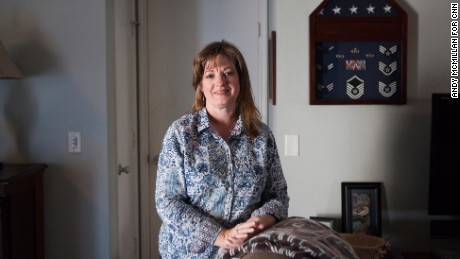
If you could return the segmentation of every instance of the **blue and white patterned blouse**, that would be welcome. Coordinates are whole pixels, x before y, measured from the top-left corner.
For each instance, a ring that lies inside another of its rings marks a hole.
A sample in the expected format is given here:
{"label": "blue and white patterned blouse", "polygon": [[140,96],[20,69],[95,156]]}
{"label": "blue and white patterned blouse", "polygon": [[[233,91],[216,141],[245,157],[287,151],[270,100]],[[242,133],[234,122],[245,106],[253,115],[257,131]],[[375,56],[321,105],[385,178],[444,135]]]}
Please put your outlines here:
{"label": "blue and white patterned blouse", "polygon": [[252,139],[247,135],[240,117],[227,142],[210,126],[206,108],[199,111],[185,115],[173,123],[165,135],[159,159],[156,188],[156,208],[163,222],[160,230],[159,243],[160,254],[163,259],[174,258],[184,259],[189,258],[215,258],[220,248],[212,245],[222,228],[230,228],[248,219],[252,216],[270,214],[281,220],[287,217],[289,198],[287,194],[287,186],[282,170],[274,136],[266,124],[262,124],[260,135]]}

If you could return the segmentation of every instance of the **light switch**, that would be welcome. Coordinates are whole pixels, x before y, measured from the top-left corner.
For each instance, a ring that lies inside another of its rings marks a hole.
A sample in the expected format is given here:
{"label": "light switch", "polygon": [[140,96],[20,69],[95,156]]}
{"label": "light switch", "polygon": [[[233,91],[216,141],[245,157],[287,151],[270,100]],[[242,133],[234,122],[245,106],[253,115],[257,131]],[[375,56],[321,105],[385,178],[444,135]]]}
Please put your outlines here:
{"label": "light switch", "polygon": [[68,149],[69,153],[81,153],[81,133],[79,132],[68,132]]}
{"label": "light switch", "polygon": [[299,156],[299,135],[285,135],[285,156]]}

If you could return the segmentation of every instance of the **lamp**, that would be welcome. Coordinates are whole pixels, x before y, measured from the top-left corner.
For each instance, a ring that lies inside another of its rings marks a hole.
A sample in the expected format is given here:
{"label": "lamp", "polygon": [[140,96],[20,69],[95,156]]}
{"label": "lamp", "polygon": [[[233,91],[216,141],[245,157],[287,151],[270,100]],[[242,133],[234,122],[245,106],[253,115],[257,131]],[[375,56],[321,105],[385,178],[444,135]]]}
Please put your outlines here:
{"label": "lamp", "polygon": [[23,75],[12,61],[8,55],[4,46],[1,40],[0,41],[0,79],[14,79],[23,78]]}
{"label": "lamp", "polygon": [[[3,45],[2,41],[0,39],[0,79],[14,79],[23,78],[23,75],[12,61],[8,55],[4,46]],[[3,168],[3,164],[4,163],[0,162],[0,170]]]}

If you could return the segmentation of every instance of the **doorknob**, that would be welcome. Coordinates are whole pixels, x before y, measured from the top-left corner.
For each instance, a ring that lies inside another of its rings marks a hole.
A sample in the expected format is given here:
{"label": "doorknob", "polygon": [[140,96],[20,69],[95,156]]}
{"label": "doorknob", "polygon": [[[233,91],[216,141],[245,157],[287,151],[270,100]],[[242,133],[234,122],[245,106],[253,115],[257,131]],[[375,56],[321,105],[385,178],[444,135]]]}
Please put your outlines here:
{"label": "doorknob", "polygon": [[118,166],[118,175],[122,175],[120,174],[124,173],[128,174],[129,172],[129,166],[122,166],[120,163]]}

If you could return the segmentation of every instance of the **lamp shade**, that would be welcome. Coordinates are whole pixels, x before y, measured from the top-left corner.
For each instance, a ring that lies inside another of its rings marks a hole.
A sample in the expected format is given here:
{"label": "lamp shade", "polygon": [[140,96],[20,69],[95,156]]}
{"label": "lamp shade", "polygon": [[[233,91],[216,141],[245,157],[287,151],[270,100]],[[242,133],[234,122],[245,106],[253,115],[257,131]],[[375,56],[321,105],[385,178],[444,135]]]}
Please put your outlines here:
{"label": "lamp shade", "polygon": [[9,57],[3,44],[0,39],[0,79],[12,79],[23,78],[23,75]]}

